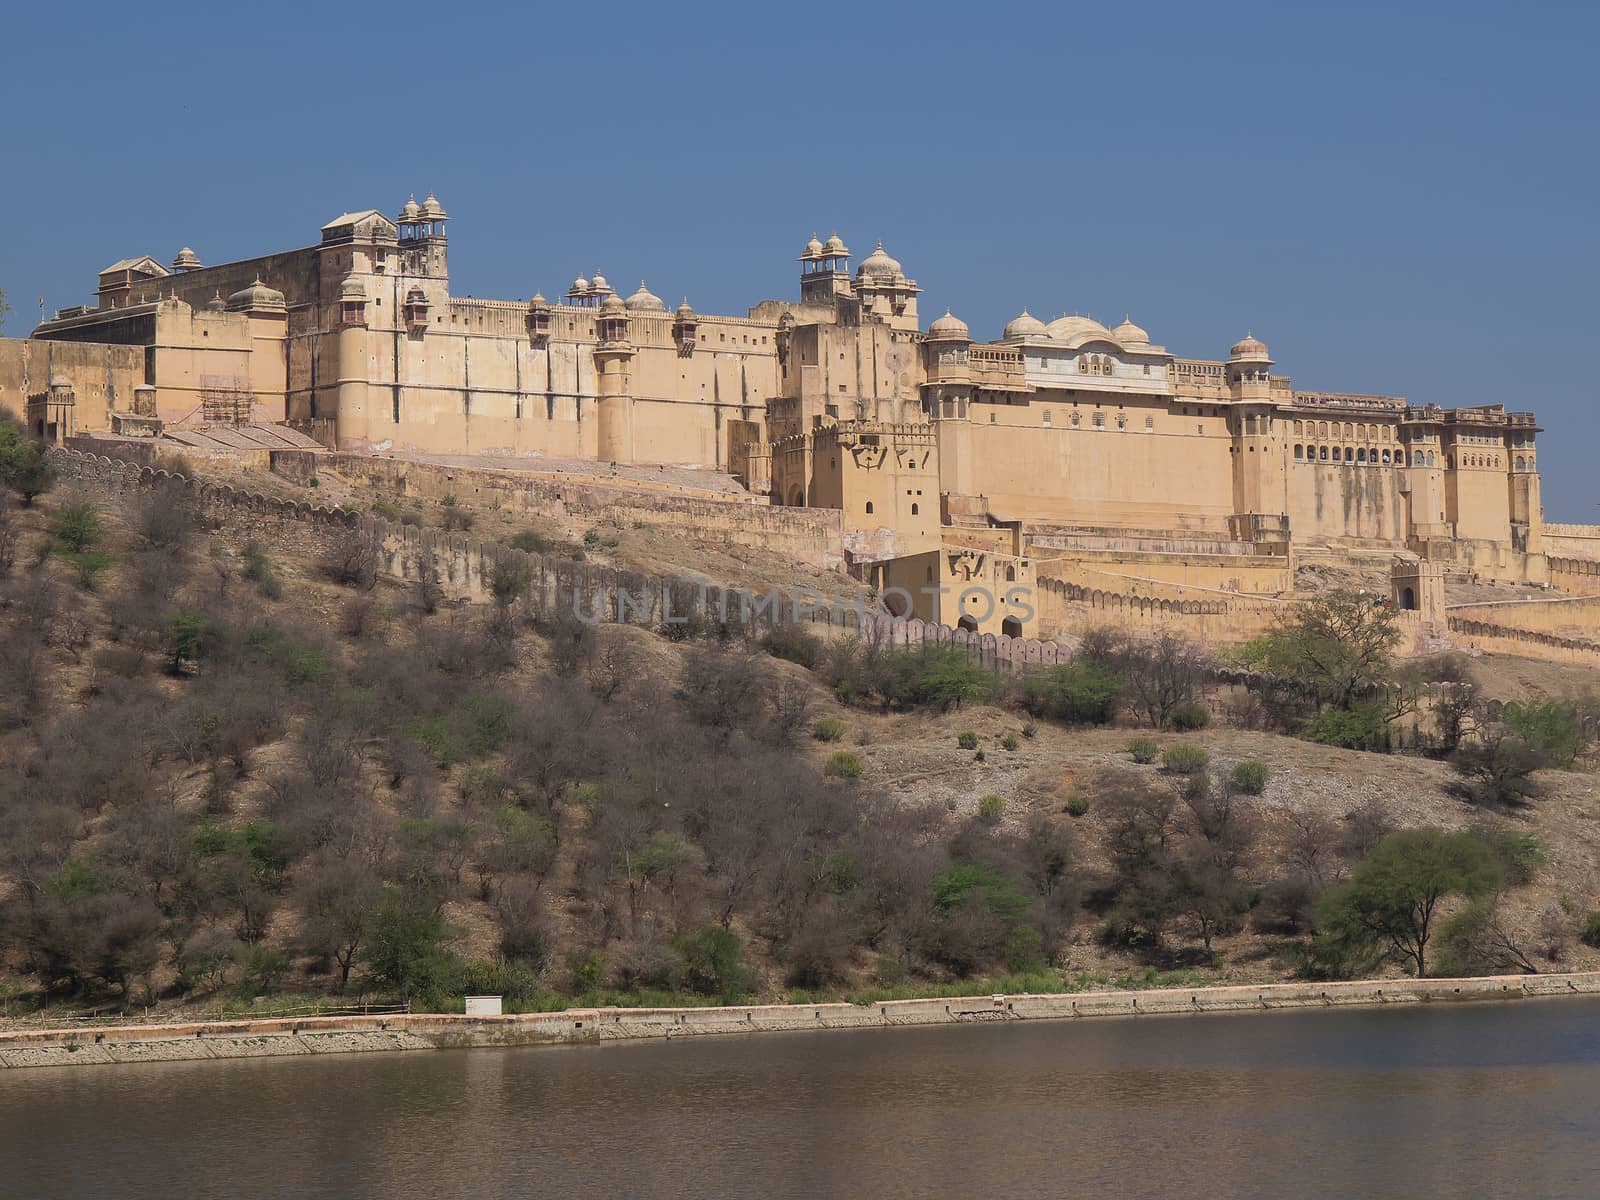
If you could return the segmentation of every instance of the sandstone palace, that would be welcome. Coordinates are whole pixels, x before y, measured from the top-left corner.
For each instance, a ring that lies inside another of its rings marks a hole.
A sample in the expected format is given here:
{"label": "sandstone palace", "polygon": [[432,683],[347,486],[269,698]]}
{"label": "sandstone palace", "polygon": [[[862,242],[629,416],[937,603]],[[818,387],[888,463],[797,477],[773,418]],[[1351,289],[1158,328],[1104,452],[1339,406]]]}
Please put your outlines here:
{"label": "sandstone palace", "polygon": [[524,303],[452,294],[445,210],[432,194],[389,215],[371,208],[334,217],[311,246],[208,267],[186,248],[168,266],[148,256],[120,260],[101,271],[94,305],[63,310],[0,355],[0,401],[54,441],[100,432],[131,438],[195,426],[284,425],[332,451],[399,456],[481,456],[501,463],[586,460],[602,478],[617,464],[697,468],[737,482],[747,502],[837,511],[842,559],[860,579],[913,592],[917,617],[1020,630],[1027,613],[962,614],[927,587],[981,578],[1030,584],[1047,563],[1056,578],[1115,579],[1149,595],[1283,595],[1292,592],[1296,554],[1334,551],[1405,557],[1430,569],[1527,584],[1548,581],[1533,413],[1410,405],[1398,397],[1296,389],[1260,339],[1247,333],[1220,358],[1178,358],[1130,318],[1110,327],[1085,316],[1016,316],[994,341],[978,340],[950,310],[923,325],[917,283],[881,244],[856,262],[838,235],[807,241],[798,256],[798,296],[757,302],[743,315],[716,315],[658,297],[642,283],[628,295],[598,272]]}

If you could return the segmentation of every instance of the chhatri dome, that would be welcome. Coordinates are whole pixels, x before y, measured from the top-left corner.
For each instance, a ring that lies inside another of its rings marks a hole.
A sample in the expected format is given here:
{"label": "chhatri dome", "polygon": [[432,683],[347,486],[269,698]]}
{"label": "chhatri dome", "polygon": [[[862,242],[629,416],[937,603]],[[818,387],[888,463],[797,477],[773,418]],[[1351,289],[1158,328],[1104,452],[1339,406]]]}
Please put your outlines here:
{"label": "chhatri dome", "polygon": [[228,299],[227,306],[231,311],[260,309],[279,311],[286,311],[285,294],[267,286],[258,275],[251,285],[234,293]]}
{"label": "chhatri dome", "polygon": [[819,241],[815,232],[806,244],[802,257],[810,259],[822,257],[824,252],[824,248],[823,243]]}
{"label": "chhatri dome", "polygon": [[969,339],[970,334],[968,325],[958,318],[947,308],[946,314],[932,322],[929,327],[928,337],[937,340]]}
{"label": "chhatri dome", "polygon": [[1245,338],[1233,345],[1230,351],[1230,361],[1258,361],[1271,362],[1267,347],[1261,340],[1254,338],[1252,333],[1247,332]]}
{"label": "chhatri dome", "polygon": [[591,292],[598,293],[611,292],[612,290],[608,282],[600,272],[597,270],[595,274],[589,282],[589,288]]}
{"label": "chhatri dome", "polygon": [[173,270],[184,271],[200,269],[202,264],[195,252],[189,247],[185,246],[178,253],[172,263]]}
{"label": "chhatri dome", "polygon": [[1147,345],[1151,342],[1147,331],[1131,321],[1131,316],[1125,315],[1124,321],[1114,328],[1111,332],[1118,342],[1128,345]]}
{"label": "chhatri dome", "polygon": [[662,300],[647,289],[645,283],[641,280],[638,290],[625,301],[626,308],[633,311],[665,312],[665,306]]}
{"label": "chhatri dome", "polygon": [[575,279],[571,287],[571,293],[584,293],[588,291],[590,287],[590,281],[580,274]]}
{"label": "chhatri dome", "polygon": [[415,200],[414,194],[411,194],[397,217],[401,223],[413,222],[421,218],[421,209]]}
{"label": "chhatri dome", "polygon": [[1046,327],[1043,322],[1032,316],[1025,308],[1022,313],[1006,325],[1003,332],[1003,339],[1009,339],[1032,336],[1040,336],[1046,334]]}
{"label": "chhatri dome", "polygon": [[689,318],[695,316],[694,311],[685,296],[676,311],[676,316],[681,319]]}
{"label": "chhatri dome", "polygon": [[225,311],[227,306],[225,301],[221,295],[219,289],[216,289],[212,298],[205,303],[205,311],[213,313],[217,313]]}
{"label": "chhatri dome", "polygon": [[857,274],[870,276],[891,278],[902,274],[901,263],[886,253],[880,239],[875,249],[858,265]]}
{"label": "chhatri dome", "polygon": [[823,248],[826,253],[831,256],[847,256],[851,253],[835,231],[827,241]]}
{"label": "chhatri dome", "polygon": [[1050,323],[1047,328],[1048,336],[1056,340],[1064,341],[1075,338],[1111,338],[1111,332],[1105,326],[1089,317],[1075,314],[1058,318]]}
{"label": "chhatri dome", "polygon": [[448,215],[431,190],[422,204],[420,212],[422,218],[426,220],[448,220]]}
{"label": "chhatri dome", "polygon": [[626,313],[627,309],[625,302],[614,293],[607,296],[601,307],[602,312],[609,315]]}

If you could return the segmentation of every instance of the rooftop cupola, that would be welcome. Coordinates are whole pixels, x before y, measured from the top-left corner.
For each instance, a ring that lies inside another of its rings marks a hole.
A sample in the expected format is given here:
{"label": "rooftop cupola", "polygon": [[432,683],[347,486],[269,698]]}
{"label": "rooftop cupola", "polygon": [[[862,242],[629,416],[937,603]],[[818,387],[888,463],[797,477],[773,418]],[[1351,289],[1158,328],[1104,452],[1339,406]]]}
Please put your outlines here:
{"label": "rooftop cupola", "polygon": [[227,308],[232,311],[248,311],[286,312],[286,301],[283,293],[269,287],[257,276],[251,285],[232,294],[227,300]]}
{"label": "rooftop cupola", "polygon": [[1047,328],[1044,323],[1033,316],[1026,308],[1003,328],[1003,340],[1011,341],[1031,337],[1046,336]]}
{"label": "rooftop cupola", "polygon": [[675,313],[672,335],[680,357],[688,357],[692,355],[697,339],[697,316],[685,297]]}
{"label": "rooftop cupola", "polygon": [[643,280],[641,280],[637,291],[626,299],[625,304],[629,311],[640,312],[653,312],[662,313],[666,312],[664,302],[648,290]]}
{"label": "rooftop cupola", "polygon": [[173,261],[172,267],[175,272],[191,271],[202,268],[202,264],[196,253],[190,248],[186,246],[181,249]]}
{"label": "rooftop cupola", "polygon": [[623,299],[613,292],[605,297],[599,308],[599,317],[596,323],[596,331],[599,345],[615,349],[624,349],[628,347],[631,324],[627,307]]}
{"label": "rooftop cupola", "polygon": [[835,231],[825,243],[819,242],[814,232],[799,259],[802,265],[801,296],[803,301],[814,303],[832,303],[836,298],[850,295],[849,272],[849,249]]}
{"label": "rooftop cupola", "polygon": [[971,342],[970,331],[966,323],[953,315],[948,308],[945,314],[931,323],[927,333],[927,341],[952,341]]}
{"label": "rooftop cupola", "polygon": [[341,325],[363,325],[366,321],[366,312],[367,294],[364,286],[358,275],[350,274],[341,282],[339,297]]}
{"label": "rooftop cupola", "polygon": [[548,346],[551,324],[551,306],[542,294],[537,291],[528,305],[525,322],[531,344],[537,347]]}

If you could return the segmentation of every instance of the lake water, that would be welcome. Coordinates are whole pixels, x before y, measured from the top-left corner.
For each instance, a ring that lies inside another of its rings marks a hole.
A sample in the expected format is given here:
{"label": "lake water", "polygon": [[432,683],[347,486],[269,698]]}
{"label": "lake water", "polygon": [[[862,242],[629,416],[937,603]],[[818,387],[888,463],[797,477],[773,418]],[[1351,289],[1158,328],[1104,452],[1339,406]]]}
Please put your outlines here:
{"label": "lake water", "polygon": [[1600,1001],[1575,999],[1445,1007],[1125,1019],[693,1039],[613,1045],[0,1071],[0,1195],[23,1197],[759,1197],[1267,1197],[1600,1197]]}

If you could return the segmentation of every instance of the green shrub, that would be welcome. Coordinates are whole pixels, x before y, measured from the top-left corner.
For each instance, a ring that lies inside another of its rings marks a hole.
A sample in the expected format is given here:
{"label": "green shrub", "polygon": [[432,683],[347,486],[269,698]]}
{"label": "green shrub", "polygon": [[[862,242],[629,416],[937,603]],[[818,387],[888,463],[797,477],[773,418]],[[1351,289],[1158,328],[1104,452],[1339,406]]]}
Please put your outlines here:
{"label": "green shrub", "polygon": [[1216,660],[1219,666],[1229,667],[1245,670],[1262,670],[1266,668],[1271,650],[1271,640],[1264,635],[1243,643],[1220,647],[1216,653]]}
{"label": "green shrub", "polygon": [[1138,738],[1129,743],[1128,752],[1135,763],[1148,764],[1155,762],[1160,752],[1160,748],[1157,742],[1149,738]]}
{"label": "green shrub", "polygon": [[673,944],[681,959],[680,977],[683,987],[703,995],[717,996],[726,1003],[735,1003],[749,991],[755,982],[752,974],[742,963],[743,947],[736,935],[717,926],[712,926],[678,937]]}
{"label": "green shrub", "polygon": [[1382,748],[1386,731],[1386,722],[1382,713],[1374,706],[1367,705],[1349,709],[1326,708],[1320,712],[1301,730],[1301,737],[1314,742],[1351,749],[1377,750]]}
{"label": "green shrub", "polygon": [[1584,944],[1594,948],[1600,948],[1600,910],[1596,910],[1588,914],[1580,932],[1580,939]]}
{"label": "green shrub", "polygon": [[858,779],[863,771],[863,764],[859,756],[849,751],[837,751],[829,757],[825,767],[825,775],[850,780]]}
{"label": "green shrub", "polygon": [[283,590],[281,578],[262,545],[254,540],[250,540],[242,551],[245,562],[244,576],[257,584],[260,591],[266,598],[275,600],[281,598]]}
{"label": "green shrub", "polygon": [[1123,676],[1101,661],[1075,661],[1065,665],[1041,668],[1028,672],[1021,681],[1021,704],[1031,716],[1046,716],[1071,723],[1105,724],[1111,721],[1124,686]]}
{"label": "green shrub", "polygon": [[1177,774],[1192,775],[1201,772],[1208,766],[1210,759],[1209,752],[1202,747],[1183,744],[1178,744],[1166,748],[1161,754],[1161,761],[1164,769]]}
{"label": "green shrub", "polygon": [[844,722],[838,718],[832,717],[825,717],[816,721],[813,727],[813,735],[816,740],[823,742],[837,742],[842,739],[846,728]]}
{"label": "green shrub", "polygon": [[1526,701],[1511,701],[1504,706],[1504,723],[1535,752],[1557,765],[1570,766],[1584,747],[1586,740],[1581,717],[1576,706],[1559,700]]}
{"label": "green shrub", "polygon": [[591,529],[584,534],[583,539],[583,543],[586,548],[593,549],[600,546],[601,536],[597,530]]}
{"label": "green shrub", "polygon": [[82,554],[98,541],[103,531],[99,515],[92,505],[80,503],[64,506],[59,510],[54,526],[55,535],[71,552]]}
{"label": "green shrub", "polygon": [[1203,705],[1196,702],[1185,702],[1175,706],[1169,711],[1168,722],[1173,729],[1179,731],[1192,731],[1204,728],[1210,723],[1210,713]]}
{"label": "green shrub", "polygon": [[1266,765],[1256,761],[1246,761],[1236,764],[1231,774],[1231,782],[1235,789],[1249,795],[1261,795],[1271,774]]}
{"label": "green shrub", "polygon": [[978,738],[976,732],[968,730],[958,733],[957,738],[958,747],[965,750],[973,750],[977,749],[978,743]]}
{"label": "green shrub", "polygon": [[1005,954],[1008,971],[1019,973],[1037,970],[1045,965],[1042,949],[1042,937],[1038,930],[1031,925],[1019,923],[1009,931],[1005,945]]}
{"label": "green shrub", "polygon": [[823,647],[821,639],[802,626],[794,624],[779,624],[761,639],[761,645],[772,656],[796,663],[809,670],[815,669],[822,657]]}
{"label": "green shrub", "polygon": [[987,824],[994,825],[999,823],[1002,819],[1004,814],[1005,802],[1001,796],[991,794],[981,797],[978,802],[977,810],[979,819]]}
{"label": "green shrub", "polygon": [[71,552],[64,555],[65,559],[75,569],[78,585],[86,591],[94,591],[97,585],[99,576],[113,561],[111,554],[100,551],[89,550],[80,552]]}
{"label": "green shrub", "polygon": [[964,864],[948,868],[932,880],[932,897],[935,908],[943,915],[961,907],[971,899],[980,902],[995,915],[1007,920],[1017,920],[1030,905],[1029,899],[1014,882],[987,864]]}
{"label": "green shrub", "polygon": [[986,755],[983,749],[979,748],[974,752],[973,761],[978,762],[982,762],[986,761]]}
{"label": "green shrub", "polygon": [[1081,818],[1089,812],[1090,802],[1086,796],[1079,794],[1074,794],[1067,799],[1065,806],[1066,813],[1075,818]]}
{"label": "green shrub", "polygon": [[1001,740],[1001,744],[1002,748],[1008,751],[1013,751],[1017,750],[1020,744],[1019,739],[1013,734],[1007,733]]}
{"label": "green shrub", "polygon": [[1037,736],[1039,727],[1036,722],[1028,721],[1022,727],[1022,733],[1024,737],[1031,739]]}

